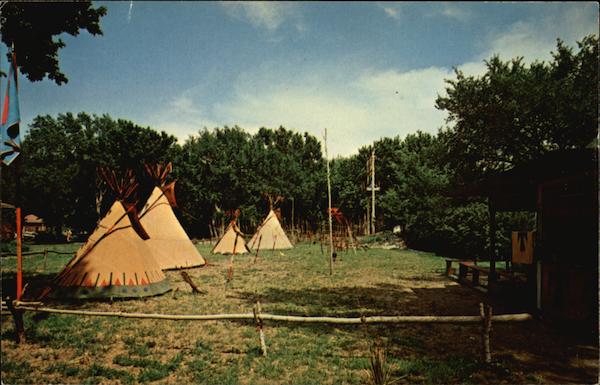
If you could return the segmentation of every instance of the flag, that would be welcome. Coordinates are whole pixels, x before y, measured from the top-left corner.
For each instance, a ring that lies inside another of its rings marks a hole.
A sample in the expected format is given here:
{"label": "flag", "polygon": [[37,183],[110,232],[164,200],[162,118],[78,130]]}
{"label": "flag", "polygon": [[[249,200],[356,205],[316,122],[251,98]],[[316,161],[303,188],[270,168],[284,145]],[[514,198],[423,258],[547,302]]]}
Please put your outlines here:
{"label": "flag", "polygon": [[8,166],[19,154],[21,142],[19,129],[20,119],[20,115],[18,99],[18,86],[17,82],[18,72],[16,62],[16,57],[13,51],[11,56],[9,72],[5,89],[2,89],[2,93],[3,99],[1,103],[2,107],[0,125],[1,136],[0,151],[2,162]]}

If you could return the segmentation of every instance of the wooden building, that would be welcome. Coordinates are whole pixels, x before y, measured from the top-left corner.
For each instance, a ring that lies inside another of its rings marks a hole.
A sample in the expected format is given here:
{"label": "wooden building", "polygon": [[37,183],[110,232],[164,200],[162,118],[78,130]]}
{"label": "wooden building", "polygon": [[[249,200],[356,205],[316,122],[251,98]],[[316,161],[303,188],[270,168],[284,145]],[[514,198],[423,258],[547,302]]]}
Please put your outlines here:
{"label": "wooden building", "polygon": [[462,188],[455,196],[474,196],[487,197],[490,215],[490,287],[495,281],[495,213],[501,211],[526,211],[536,213],[535,245],[531,277],[533,281],[528,287],[532,305],[542,317],[566,322],[571,325],[582,323],[598,331],[598,169],[598,149],[588,149],[556,151],[502,173],[476,184]]}

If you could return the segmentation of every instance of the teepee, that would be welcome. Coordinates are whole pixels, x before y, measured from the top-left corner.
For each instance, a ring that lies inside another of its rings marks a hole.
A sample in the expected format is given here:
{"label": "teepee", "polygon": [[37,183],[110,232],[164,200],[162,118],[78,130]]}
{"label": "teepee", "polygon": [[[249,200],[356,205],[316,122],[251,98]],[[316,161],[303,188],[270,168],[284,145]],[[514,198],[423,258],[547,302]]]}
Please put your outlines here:
{"label": "teepee", "polygon": [[143,240],[149,237],[138,220],[135,204],[130,202],[138,185],[132,171],[128,170],[120,181],[114,172],[110,173],[104,169],[100,169],[101,175],[112,190],[117,193],[118,198],[85,243],[57,276],[51,287],[44,291],[42,297],[48,294],[55,298],[119,298],[142,297],[165,293],[170,290],[167,280],[147,243]]}
{"label": "teepee", "polygon": [[[140,216],[140,222],[149,235],[149,239],[145,241],[150,247],[157,261],[162,269],[173,269],[203,266],[206,262],[191,241],[172,210],[171,203],[174,203],[174,182],[164,187],[164,179],[161,187],[155,187],[151,195],[142,210]],[[170,164],[166,167],[170,170]],[[162,167],[156,166],[158,170]]]}
{"label": "teepee", "polygon": [[249,246],[251,249],[255,249],[259,248],[264,250],[275,249],[286,249],[293,248],[293,246],[286,235],[273,209],[271,208],[267,216],[257,230],[249,242]]}
{"label": "teepee", "polygon": [[139,297],[150,296],[164,293],[170,290],[167,280],[147,244],[136,232],[133,228],[130,220],[121,202],[115,201],[111,208],[85,243],[77,252],[75,256],[62,270],[54,281],[54,288],[50,295],[55,298],[84,298]]}
{"label": "teepee", "polygon": [[242,233],[236,224],[237,220],[236,216],[230,223],[227,228],[223,235],[215,245],[211,252],[214,254],[243,254],[249,252],[249,250],[246,244]]}

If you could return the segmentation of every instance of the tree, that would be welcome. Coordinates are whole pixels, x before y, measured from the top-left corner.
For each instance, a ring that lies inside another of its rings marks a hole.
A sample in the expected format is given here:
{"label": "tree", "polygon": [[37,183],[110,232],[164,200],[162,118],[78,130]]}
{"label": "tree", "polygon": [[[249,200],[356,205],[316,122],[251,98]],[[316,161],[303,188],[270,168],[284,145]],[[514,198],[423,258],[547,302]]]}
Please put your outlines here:
{"label": "tree", "polygon": [[495,56],[486,62],[487,72],[480,77],[466,76],[457,68],[455,80],[447,80],[447,96],[438,96],[436,103],[437,109],[448,111],[448,123],[454,123],[441,132],[440,136],[446,144],[447,149],[446,160],[460,180],[466,181],[473,180],[497,171],[502,171],[553,150],[585,147],[596,135],[598,124],[597,116],[598,106],[598,39],[594,36],[588,36],[578,43],[580,49],[576,54],[559,39],[551,63],[535,62],[528,66],[523,63],[522,58],[516,58],[506,62]]}
{"label": "tree", "polygon": [[321,214],[324,180],[323,175],[324,165],[319,143],[312,135],[302,134],[281,127],[274,129],[262,128],[252,136],[238,126],[202,130],[183,144],[178,158],[174,159],[174,173],[178,180],[178,199],[181,205],[184,221],[195,235],[208,235],[207,224],[214,221],[216,225],[223,219],[226,211],[239,208],[242,212],[239,221],[242,228],[252,231],[265,215],[268,204],[263,194],[281,195],[286,198],[281,206],[285,220],[291,220],[291,206],[293,197],[295,223],[307,219],[313,221]]}
{"label": "tree", "polygon": [[[24,208],[42,217],[59,234],[64,224],[79,230],[91,230],[99,218],[113,202],[112,197],[107,194],[102,201],[102,208],[98,210],[97,201],[102,195],[96,170],[98,166],[107,166],[119,171],[129,167],[135,170],[139,181],[144,181],[143,163],[167,162],[178,149],[175,137],[148,128],[144,128],[125,120],[114,120],[107,115],[99,116],[90,116],[82,112],[76,116],[70,113],[60,114],[55,118],[48,115],[36,117],[23,141],[22,152],[23,161],[22,190],[24,198]],[[146,186],[145,190],[139,193],[140,200],[145,200],[152,186]]]}
{"label": "tree", "polygon": [[21,72],[31,81],[39,81],[47,77],[59,85],[68,82],[67,77],[60,70],[58,58],[58,50],[65,47],[63,40],[53,38],[63,33],[67,33],[73,36],[77,36],[81,30],[86,30],[93,35],[101,35],[100,18],[105,15],[107,11],[105,7],[93,8],[91,2],[87,1],[80,2],[8,2],[3,5],[0,16],[0,30],[2,37],[2,42],[9,47],[14,46],[17,56],[17,63]]}

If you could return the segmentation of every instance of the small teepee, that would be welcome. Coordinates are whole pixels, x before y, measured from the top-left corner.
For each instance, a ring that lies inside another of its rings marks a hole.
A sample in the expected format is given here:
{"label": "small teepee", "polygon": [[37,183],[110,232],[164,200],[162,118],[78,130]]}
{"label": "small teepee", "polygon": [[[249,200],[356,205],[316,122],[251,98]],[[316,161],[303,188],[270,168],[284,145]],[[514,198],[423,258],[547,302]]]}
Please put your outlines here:
{"label": "small teepee", "polygon": [[134,204],[125,203],[137,186],[130,170],[121,182],[117,183],[115,173],[109,174],[103,169],[102,173],[107,182],[119,196],[87,241],[67,264],[54,280],[49,295],[54,298],[123,298],[153,296],[167,292],[170,288],[165,276],[144,239],[147,235],[139,223]]}
{"label": "small teepee", "polygon": [[150,238],[145,241],[150,247],[161,269],[176,269],[202,266],[207,263],[193,244],[173,212],[172,207],[176,207],[176,202],[174,196],[174,187],[175,181],[165,186],[166,176],[172,167],[170,162],[165,168],[159,165],[153,167],[146,165],[146,170],[149,175],[159,187],[155,187],[151,195],[142,209],[140,216],[140,222],[147,232]]}
{"label": "small teepee", "polygon": [[226,229],[223,235],[215,245],[211,252],[214,254],[243,254],[249,252],[248,248],[243,237],[243,234],[237,225],[237,219],[239,215],[239,210],[236,210],[230,223]]}
{"label": "small teepee", "polygon": [[[255,249],[259,248],[264,250],[275,249],[286,249],[293,248],[293,246],[285,233],[273,208],[274,205],[271,198],[268,196],[270,210],[267,216],[263,221],[249,242],[249,246],[251,249]],[[280,201],[283,197],[277,197],[275,204]]]}

